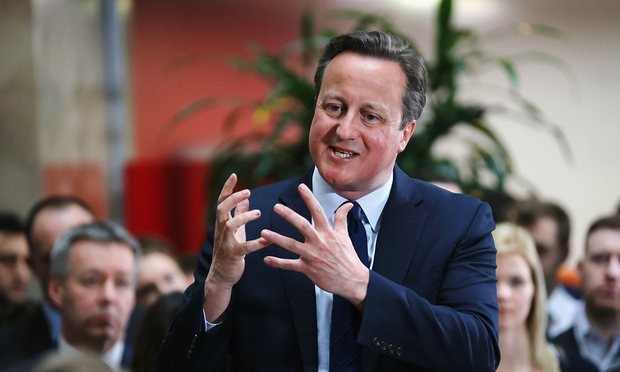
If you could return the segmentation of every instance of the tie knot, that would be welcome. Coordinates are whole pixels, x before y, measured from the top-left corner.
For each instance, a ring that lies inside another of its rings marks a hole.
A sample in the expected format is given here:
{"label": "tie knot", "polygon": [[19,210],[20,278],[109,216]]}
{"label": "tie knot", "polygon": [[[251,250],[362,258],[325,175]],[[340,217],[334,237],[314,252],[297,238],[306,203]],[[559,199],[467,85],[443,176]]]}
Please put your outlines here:
{"label": "tie knot", "polygon": [[351,219],[357,222],[363,221],[365,216],[363,211],[360,205],[355,201],[348,201],[353,204],[353,208],[349,211],[348,216]]}

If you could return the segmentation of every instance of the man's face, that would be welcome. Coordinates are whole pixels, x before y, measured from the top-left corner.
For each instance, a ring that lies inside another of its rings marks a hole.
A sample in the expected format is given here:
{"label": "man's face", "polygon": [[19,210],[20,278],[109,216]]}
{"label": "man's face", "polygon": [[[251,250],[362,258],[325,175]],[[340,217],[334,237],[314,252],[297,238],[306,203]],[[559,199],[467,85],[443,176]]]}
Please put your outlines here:
{"label": "man's face", "polygon": [[544,272],[548,295],[555,286],[556,281],[555,279],[556,271],[566,258],[564,252],[561,248],[557,239],[558,227],[554,219],[547,217],[540,217],[532,225],[527,228],[535,242],[543,271]]}
{"label": "man's face", "polygon": [[20,303],[26,300],[27,296],[27,287],[32,275],[30,268],[28,264],[29,254],[25,235],[21,233],[0,233],[0,293],[7,298],[10,303]]}
{"label": "man's face", "polygon": [[594,231],[587,239],[586,253],[579,265],[583,294],[588,308],[599,310],[606,312],[612,311],[616,313],[620,312],[620,231],[607,228],[603,228]]}
{"label": "man's face", "polygon": [[178,263],[169,256],[159,252],[153,252],[143,256],[140,262],[140,266],[137,287],[137,303],[143,306],[148,306],[155,302],[160,296],[175,291],[184,291],[186,287],[185,277]]}
{"label": "man's face", "polygon": [[42,288],[47,288],[49,279],[50,253],[53,245],[59,237],[71,228],[86,223],[94,222],[94,217],[88,211],[77,205],[71,205],[64,208],[48,208],[41,211],[36,218],[33,224],[32,233],[33,241],[35,246],[31,254],[33,272],[39,277]]}
{"label": "man's face", "polygon": [[135,257],[131,249],[123,244],[92,241],[81,241],[74,244],[68,258],[68,277],[61,280],[50,278],[49,296],[62,314],[63,322],[62,336],[72,345],[86,347],[99,352],[104,352],[124,337],[126,326],[135,301],[135,281],[137,270]]}
{"label": "man's face", "polygon": [[400,66],[396,62],[345,52],[335,57],[328,65],[324,74],[310,131],[309,140],[310,153],[323,178],[338,192],[343,196],[352,199],[356,199],[382,186],[390,177],[397,155],[404,150],[415,129],[415,121],[410,122],[403,130],[399,129],[402,116],[402,99],[405,91],[406,77]]}

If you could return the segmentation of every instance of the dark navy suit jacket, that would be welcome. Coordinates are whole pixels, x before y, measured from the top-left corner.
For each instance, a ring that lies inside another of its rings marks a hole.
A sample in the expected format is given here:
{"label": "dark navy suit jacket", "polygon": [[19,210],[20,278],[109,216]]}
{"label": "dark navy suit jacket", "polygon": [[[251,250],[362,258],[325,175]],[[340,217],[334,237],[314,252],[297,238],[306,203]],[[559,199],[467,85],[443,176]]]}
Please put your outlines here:
{"label": "dark navy suit jacket", "polygon": [[[8,370],[15,371],[24,371],[32,369],[35,365],[47,355],[56,351],[58,347],[57,342],[53,341],[48,320],[44,314],[42,306],[40,305],[32,313],[0,328],[0,371]],[[130,367],[133,355],[133,344],[137,327],[144,311],[136,309],[132,314],[129,323],[121,363],[122,367]]]}
{"label": "dark navy suit jacket", "polygon": [[44,314],[42,306],[38,305],[36,309],[30,314],[0,328],[0,369],[34,358],[57,347],[56,343],[53,341],[48,321]]}
{"label": "dark navy suit jacket", "polygon": [[[393,186],[384,210],[357,341],[362,345],[362,366],[364,371],[401,371],[424,370],[457,371],[494,371],[499,361],[494,244],[490,233],[495,228],[489,205],[464,195],[453,194],[427,183],[411,178],[395,167]],[[234,288],[231,302],[220,325],[205,333],[202,310],[203,286],[212,257],[212,233],[208,240],[201,252],[195,275],[197,281],[186,290],[187,301],[175,320],[158,356],[158,370],[249,371],[316,371],[318,359],[315,291],[313,283],[303,274],[269,267],[261,261],[268,255],[292,258],[297,256],[279,246],[272,245],[246,256],[245,272]],[[296,190],[301,181],[311,186],[311,172],[304,177],[261,187],[251,191],[250,208],[261,209],[262,217],[246,226],[247,239],[257,238],[262,229],[268,228],[299,240],[304,240],[297,230],[273,212],[275,202],[283,203],[310,220],[310,213]]]}

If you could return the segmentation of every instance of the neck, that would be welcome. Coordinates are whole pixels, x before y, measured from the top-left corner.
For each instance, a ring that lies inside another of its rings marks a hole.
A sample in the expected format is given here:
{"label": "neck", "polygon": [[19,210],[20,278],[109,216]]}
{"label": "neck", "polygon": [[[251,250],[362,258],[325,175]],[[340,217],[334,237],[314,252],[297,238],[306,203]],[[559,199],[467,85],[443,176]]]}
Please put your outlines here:
{"label": "neck", "polygon": [[598,308],[594,306],[588,305],[586,302],[586,315],[593,330],[601,339],[610,344],[619,333],[620,335],[620,314],[618,311]]}
{"label": "neck", "polygon": [[532,371],[532,360],[530,343],[525,325],[514,328],[501,328],[499,336],[499,343],[501,354],[500,364],[497,371]]}
{"label": "neck", "polygon": [[112,348],[119,340],[118,338],[114,338],[92,339],[94,338],[84,339],[80,338],[63,328],[63,336],[67,342],[74,347],[80,349],[84,350],[90,353],[94,354],[99,357],[102,356]]}

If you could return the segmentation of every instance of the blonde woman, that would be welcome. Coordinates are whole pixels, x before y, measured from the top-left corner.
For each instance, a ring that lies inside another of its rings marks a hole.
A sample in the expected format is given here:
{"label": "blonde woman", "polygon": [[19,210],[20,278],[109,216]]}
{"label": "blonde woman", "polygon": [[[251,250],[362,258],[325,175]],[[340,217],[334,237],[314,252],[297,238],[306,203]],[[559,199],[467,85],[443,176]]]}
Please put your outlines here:
{"label": "blonde woman", "polygon": [[533,240],[525,229],[509,223],[499,223],[493,235],[497,251],[497,293],[499,308],[499,337],[501,360],[497,371],[530,371],[551,372],[560,371],[559,362],[555,351],[545,339],[546,321],[545,303],[546,297],[544,278]]}

